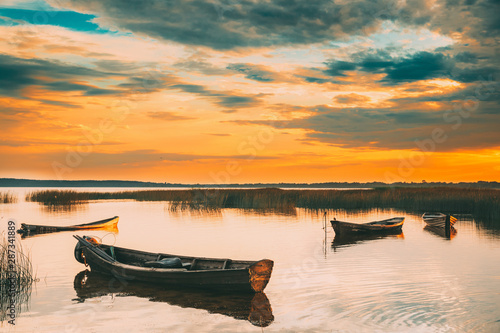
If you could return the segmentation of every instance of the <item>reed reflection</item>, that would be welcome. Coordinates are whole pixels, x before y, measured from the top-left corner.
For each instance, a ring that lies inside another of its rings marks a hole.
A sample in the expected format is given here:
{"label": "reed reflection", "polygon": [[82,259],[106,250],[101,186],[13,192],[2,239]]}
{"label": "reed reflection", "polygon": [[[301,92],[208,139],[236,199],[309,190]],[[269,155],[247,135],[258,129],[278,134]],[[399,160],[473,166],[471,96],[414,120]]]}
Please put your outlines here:
{"label": "reed reflection", "polygon": [[480,229],[482,229],[486,230],[490,232],[496,236],[500,237],[500,217],[491,217],[487,218],[479,217],[474,217],[474,221],[476,222],[476,226]]}
{"label": "reed reflection", "polygon": [[212,291],[175,289],[168,289],[161,286],[152,285],[139,282],[120,281],[115,278],[95,272],[84,270],[76,275],[74,281],[74,287],[77,297],[75,300],[79,302],[84,302],[88,299],[111,295],[119,297],[135,296],[148,299],[152,302],[165,302],[171,305],[178,306],[185,308],[193,308],[205,310],[211,313],[225,315],[240,320],[247,320],[252,324],[259,327],[268,327],[274,320],[270,303],[267,297],[264,293],[249,294],[250,293],[224,293]]}
{"label": "reed reflection", "polygon": [[69,213],[80,212],[88,210],[90,204],[86,203],[73,203],[71,204],[41,204],[40,209],[45,213],[54,214]]}

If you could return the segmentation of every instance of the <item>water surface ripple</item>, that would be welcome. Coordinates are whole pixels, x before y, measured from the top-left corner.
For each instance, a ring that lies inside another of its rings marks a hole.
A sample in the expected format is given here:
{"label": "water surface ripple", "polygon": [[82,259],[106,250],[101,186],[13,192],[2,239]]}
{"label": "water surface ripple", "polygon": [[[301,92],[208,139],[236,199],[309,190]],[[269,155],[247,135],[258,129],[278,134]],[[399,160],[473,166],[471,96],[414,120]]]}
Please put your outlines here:
{"label": "water surface ripple", "polygon": [[[288,212],[229,209],[210,211],[173,210],[164,202],[106,201],[91,202],[81,209],[47,210],[38,204],[25,202],[21,197],[30,189],[8,189],[19,195],[20,200],[13,204],[0,204],[0,229],[5,231],[6,221],[12,218],[21,223],[68,225],[88,222],[119,215],[118,233],[106,236],[105,241],[120,246],[144,250],[200,256],[240,259],[271,259],[275,261],[274,272],[265,293],[273,318],[266,327],[255,327],[248,318],[251,299],[225,296],[189,294],[189,302],[183,300],[182,293],[167,290],[155,296],[155,292],[139,286],[131,286],[121,291],[109,291],[105,285],[98,285],[86,293],[75,286],[75,279],[85,268],[73,258],[74,240],[71,233],[50,234],[18,240],[30,251],[39,281],[34,287],[29,304],[19,313],[15,327],[1,321],[0,330],[11,332],[121,332],[129,330],[140,332],[394,332],[500,332],[500,236],[494,231],[486,230],[471,217],[456,223],[456,233],[449,239],[425,229],[419,214],[392,210],[379,210],[346,212],[327,211],[328,218],[359,222],[399,216],[406,216],[403,234],[384,237],[359,238],[348,240],[336,238],[328,223],[326,235],[323,229],[323,212],[300,209]],[[108,232],[95,230],[76,234],[88,234],[104,237]]]}

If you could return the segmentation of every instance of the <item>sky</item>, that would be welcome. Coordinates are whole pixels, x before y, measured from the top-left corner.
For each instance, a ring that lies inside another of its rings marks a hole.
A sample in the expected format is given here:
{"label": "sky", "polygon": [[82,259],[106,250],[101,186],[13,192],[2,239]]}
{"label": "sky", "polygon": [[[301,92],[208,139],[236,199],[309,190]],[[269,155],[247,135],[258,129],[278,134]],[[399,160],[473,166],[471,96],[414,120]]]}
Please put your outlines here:
{"label": "sky", "polygon": [[500,0],[378,0],[370,1],[326,0],[180,0],[1,0],[0,9],[0,177],[73,180],[78,179],[113,179],[184,183],[361,182],[500,181],[500,59],[499,54]]}

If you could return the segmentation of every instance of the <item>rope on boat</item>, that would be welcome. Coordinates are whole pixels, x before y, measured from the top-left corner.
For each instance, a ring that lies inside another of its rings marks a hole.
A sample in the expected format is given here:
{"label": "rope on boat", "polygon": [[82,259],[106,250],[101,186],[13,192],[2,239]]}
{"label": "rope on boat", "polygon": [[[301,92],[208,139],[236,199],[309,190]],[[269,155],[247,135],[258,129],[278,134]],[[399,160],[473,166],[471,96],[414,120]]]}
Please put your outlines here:
{"label": "rope on boat", "polygon": [[92,235],[88,235],[90,236],[86,236],[96,241],[97,244],[100,245],[102,244],[102,238],[97,236]]}
{"label": "rope on boat", "polygon": [[111,246],[114,246],[116,242],[116,235],[113,233],[111,232],[106,234],[101,238],[101,244],[102,242],[102,241],[106,236],[111,235],[114,237],[113,245],[112,243]]}
{"label": "rope on boat", "polygon": [[110,232],[101,237],[96,236],[92,235],[91,235],[87,237],[93,238],[97,241],[98,239],[98,243],[99,245],[103,244],[103,239],[109,235],[112,235],[114,238],[113,244],[110,245],[113,246],[114,246],[116,242],[116,237],[114,233]]}

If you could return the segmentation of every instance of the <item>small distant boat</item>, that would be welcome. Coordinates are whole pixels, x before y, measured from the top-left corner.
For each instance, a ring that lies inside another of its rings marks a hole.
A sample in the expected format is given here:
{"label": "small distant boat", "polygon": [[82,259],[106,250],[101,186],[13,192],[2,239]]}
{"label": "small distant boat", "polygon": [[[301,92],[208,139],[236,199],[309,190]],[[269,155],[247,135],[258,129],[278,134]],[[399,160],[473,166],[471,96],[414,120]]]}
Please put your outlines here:
{"label": "small distant boat", "polygon": [[89,237],[74,236],[78,241],[74,251],[76,260],[89,265],[91,270],[114,276],[119,279],[139,281],[155,284],[192,288],[213,289],[249,292],[262,292],[268,284],[272,272],[274,261],[265,259],[258,261],[243,261],[227,259],[182,256],[162,253],[153,253],[112,246],[101,244]]}
{"label": "small distant boat", "polygon": [[444,228],[448,227],[448,228],[453,226],[457,220],[456,218],[450,215],[449,216],[449,226],[446,225],[447,219],[447,215],[440,213],[425,213],[421,216],[426,224],[431,227]]}
{"label": "small distant boat", "polygon": [[43,233],[47,233],[63,231],[72,231],[89,229],[112,228],[116,228],[119,220],[118,216],[110,218],[89,223],[75,225],[69,226],[57,226],[35,225],[22,223],[20,228],[17,232],[21,234],[26,235],[33,233],[38,234]]}
{"label": "small distant boat", "polygon": [[337,236],[338,235],[353,233],[400,233],[405,219],[404,217],[396,217],[389,219],[364,223],[355,223],[349,222],[339,221],[335,219],[331,221],[331,224]]}

